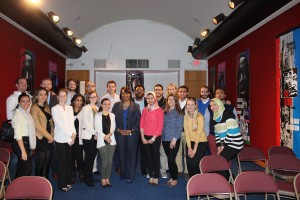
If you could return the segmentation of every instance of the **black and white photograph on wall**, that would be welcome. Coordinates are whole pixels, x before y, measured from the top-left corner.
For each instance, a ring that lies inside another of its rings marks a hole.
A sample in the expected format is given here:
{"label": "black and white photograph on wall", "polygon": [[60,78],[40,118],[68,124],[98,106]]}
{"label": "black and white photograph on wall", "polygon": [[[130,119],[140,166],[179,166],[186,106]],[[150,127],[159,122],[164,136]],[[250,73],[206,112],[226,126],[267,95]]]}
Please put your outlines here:
{"label": "black and white photograph on wall", "polygon": [[224,89],[225,91],[226,87],[225,89],[226,84],[225,73],[226,66],[226,62],[225,61],[218,64],[218,88]]}
{"label": "black and white photograph on wall", "polygon": [[237,73],[237,112],[239,119],[240,130],[246,143],[249,144],[250,142],[250,107],[249,90],[250,92],[249,85],[249,50],[247,50],[237,55],[236,59]]}
{"label": "black and white photograph on wall", "polygon": [[52,92],[53,90],[56,94],[57,93],[58,85],[58,81],[57,68],[57,64],[51,61],[49,61],[49,77],[52,81]]}
{"label": "black and white photograph on wall", "polygon": [[213,94],[216,89],[216,79],[215,81],[216,73],[215,75],[216,71],[216,67],[214,66],[212,67],[210,67],[209,70],[209,83],[208,85],[211,91],[211,94]]}
{"label": "black and white photograph on wall", "polygon": [[32,95],[33,95],[34,89],[35,68],[35,55],[31,51],[24,48],[21,48],[21,64],[20,75],[25,78],[26,78],[28,87],[27,86],[27,91]]}
{"label": "black and white photograph on wall", "polygon": [[283,99],[282,97],[280,105],[280,132],[281,132],[280,136],[280,140],[281,146],[286,146],[290,148],[294,147],[293,146],[293,130],[292,132],[293,125],[291,122],[291,120],[293,116],[292,102],[291,99],[287,98]]}
{"label": "black and white photograph on wall", "polygon": [[134,87],[139,84],[144,85],[144,73],[140,72],[127,72],[126,75],[126,86],[129,86],[131,89],[133,95],[134,93]]}
{"label": "black and white photograph on wall", "polygon": [[298,83],[297,72],[297,68],[289,68],[291,69],[286,69],[281,71],[282,78],[281,76],[282,85],[281,83],[282,89],[282,96],[283,98],[292,97],[297,97],[298,95]]}

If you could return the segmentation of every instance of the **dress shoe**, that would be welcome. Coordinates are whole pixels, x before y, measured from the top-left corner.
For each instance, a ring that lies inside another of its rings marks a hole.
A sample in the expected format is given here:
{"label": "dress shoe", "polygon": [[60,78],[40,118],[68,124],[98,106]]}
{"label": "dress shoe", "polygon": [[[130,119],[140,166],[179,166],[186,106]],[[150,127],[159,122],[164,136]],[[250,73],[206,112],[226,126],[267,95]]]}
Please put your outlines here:
{"label": "dress shoe", "polygon": [[132,180],[126,180],[127,185],[128,184],[132,184]]}
{"label": "dress shoe", "polygon": [[102,174],[98,171],[92,172],[96,175],[98,175]]}
{"label": "dress shoe", "polygon": [[110,183],[106,184],[106,187],[112,187],[112,185],[113,184]]}

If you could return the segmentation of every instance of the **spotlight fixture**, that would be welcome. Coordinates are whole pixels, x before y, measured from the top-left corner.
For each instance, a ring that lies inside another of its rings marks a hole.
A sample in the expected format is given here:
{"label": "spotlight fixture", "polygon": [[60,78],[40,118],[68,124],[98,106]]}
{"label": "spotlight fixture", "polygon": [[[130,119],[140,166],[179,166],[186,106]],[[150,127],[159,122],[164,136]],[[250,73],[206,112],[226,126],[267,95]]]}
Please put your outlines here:
{"label": "spotlight fixture", "polygon": [[230,0],[228,4],[231,9],[233,9],[239,5],[242,1],[243,0]]}
{"label": "spotlight fixture", "polygon": [[53,12],[52,11],[48,13],[47,14],[51,21],[54,21],[52,22],[57,23],[59,20],[60,19],[58,15],[57,15]]}
{"label": "spotlight fixture", "polygon": [[82,46],[80,47],[81,51],[85,52],[84,53],[88,51],[88,50],[85,46]]}
{"label": "spotlight fixture", "polygon": [[225,19],[225,15],[222,13],[220,13],[220,14],[213,18],[213,20],[212,20],[215,25],[216,25]]}
{"label": "spotlight fixture", "polygon": [[76,37],[74,37],[73,40],[77,45],[81,44],[81,39],[80,39]]}
{"label": "spotlight fixture", "polygon": [[201,39],[200,38],[196,38],[193,45],[194,47],[198,47],[201,41]]}
{"label": "spotlight fixture", "polygon": [[61,30],[63,30],[65,34],[69,36],[69,37],[73,35],[73,31],[70,29],[66,27],[65,27]]}
{"label": "spotlight fixture", "polygon": [[210,29],[206,29],[202,31],[200,32],[202,33],[200,33],[202,37],[204,37],[210,34]]}
{"label": "spotlight fixture", "polygon": [[188,46],[188,52],[186,53],[191,54],[192,54],[193,50],[193,47],[192,46]]}

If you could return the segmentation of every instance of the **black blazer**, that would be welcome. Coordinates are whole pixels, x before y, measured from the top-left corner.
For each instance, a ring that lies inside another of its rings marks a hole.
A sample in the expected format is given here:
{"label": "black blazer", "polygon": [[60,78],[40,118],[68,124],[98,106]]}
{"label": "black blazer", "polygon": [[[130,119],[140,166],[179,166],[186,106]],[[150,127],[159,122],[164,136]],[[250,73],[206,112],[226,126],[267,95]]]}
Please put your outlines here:
{"label": "black blazer", "polygon": [[51,109],[51,108],[59,103],[58,100],[57,96],[54,92],[50,91],[51,93],[50,98],[49,105],[50,111]]}
{"label": "black blazer", "polygon": [[[130,102],[130,105],[128,109],[129,109],[126,121],[127,129],[128,130],[139,131],[140,120],[141,116],[139,105],[133,102]],[[116,114],[115,115],[116,126],[116,130],[119,129],[123,129],[124,125],[123,118],[123,104],[120,100],[120,102],[115,103],[112,109],[112,113]]]}

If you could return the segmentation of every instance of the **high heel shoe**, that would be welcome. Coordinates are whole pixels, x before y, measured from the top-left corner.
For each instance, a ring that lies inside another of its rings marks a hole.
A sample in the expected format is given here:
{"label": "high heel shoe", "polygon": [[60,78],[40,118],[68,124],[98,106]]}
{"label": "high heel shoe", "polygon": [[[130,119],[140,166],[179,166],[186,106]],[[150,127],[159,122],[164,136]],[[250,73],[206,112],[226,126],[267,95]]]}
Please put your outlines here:
{"label": "high heel shoe", "polygon": [[67,192],[68,190],[68,188],[59,188],[59,190],[63,192]]}

